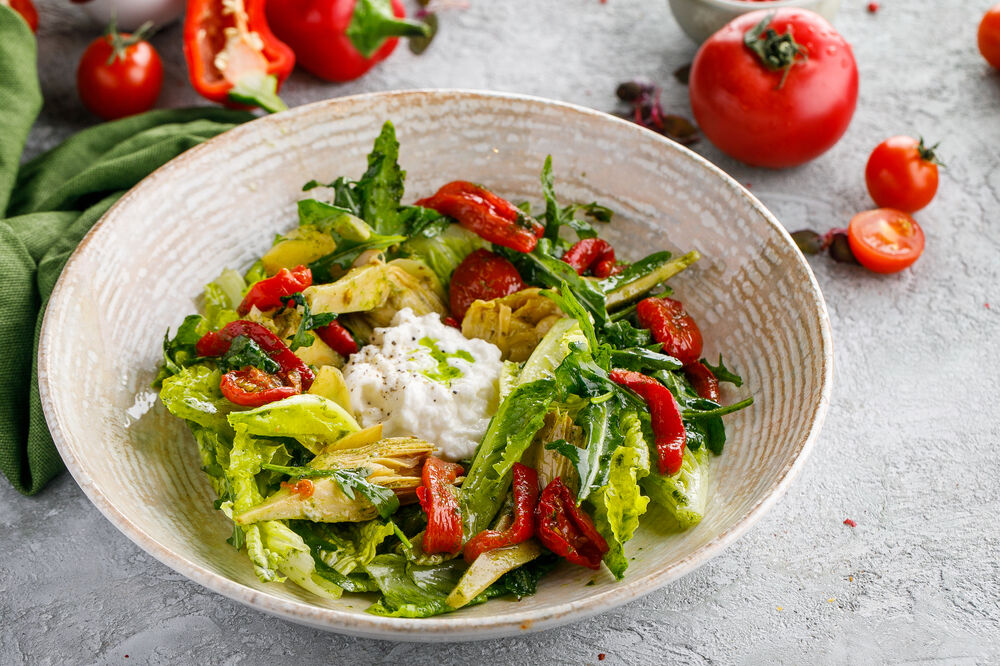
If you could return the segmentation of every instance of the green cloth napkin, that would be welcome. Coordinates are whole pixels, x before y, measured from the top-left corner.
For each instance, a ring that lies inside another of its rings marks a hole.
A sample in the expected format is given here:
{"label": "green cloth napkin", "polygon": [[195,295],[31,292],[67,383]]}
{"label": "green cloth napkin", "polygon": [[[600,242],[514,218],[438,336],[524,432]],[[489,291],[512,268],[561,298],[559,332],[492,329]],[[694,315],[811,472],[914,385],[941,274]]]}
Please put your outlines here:
{"label": "green cloth napkin", "polygon": [[61,145],[19,167],[24,144],[42,103],[36,69],[36,47],[33,35],[18,14],[0,4],[0,216],[0,262],[0,404],[0,469],[20,493],[34,494],[63,469],[40,407],[35,356],[44,308],[66,260],[89,229],[122,194],[155,169],[195,145],[254,117],[250,113],[211,108],[154,111],[90,128],[70,138]]}

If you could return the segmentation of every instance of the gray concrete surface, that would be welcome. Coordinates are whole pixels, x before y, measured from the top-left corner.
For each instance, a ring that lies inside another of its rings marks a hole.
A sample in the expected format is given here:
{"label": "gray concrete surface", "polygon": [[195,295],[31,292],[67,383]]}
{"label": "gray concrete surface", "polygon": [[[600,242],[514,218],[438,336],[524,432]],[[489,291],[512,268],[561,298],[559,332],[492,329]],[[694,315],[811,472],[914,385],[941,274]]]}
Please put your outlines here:
{"label": "gray concrete surface", "polygon": [[[728,552],[668,588],[596,618],[538,635],[484,643],[423,646],[352,639],[296,626],[247,609],[189,582],[140,551],[97,513],[67,474],[31,500],[0,483],[0,663],[57,664],[197,663],[201,664],[366,663],[599,663],[684,663],[986,664],[1000,662],[1000,469],[997,458],[1000,382],[1000,257],[1000,75],[989,70],[975,49],[975,26],[990,0],[883,0],[879,14],[867,14],[864,0],[846,0],[836,24],[855,48],[862,79],[858,111],[845,138],[822,158],[798,169],[771,173],[734,164],[705,142],[695,148],[749,185],[789,228],[844,226],[853,212],[870,207],[862,172],[869,151],[886,135],[913,132],[942,142],[941,154],[947,165],[936,201],[917,215],[927,234],[927,251],[912,270],[885,278],[820,258],[811,260],[830,307],[837,357],[835,392],[825,429],[804,472],[778,506]],[[362,91],[427,86],[471,87],[532,93],[612,111],[616,82],[642,75],[663,86],[666,107],[688,114],[687,94],[670,73],[690,60],[696,48],[682,36],[663,2],[652,0],[506,0],[443,13],[440,39],[418,60],[404,49],[361,81],[336,87],[297,73],[285,89],[291,104]],[[77,101],[71,72],[93,30],[77,28],[69,3],[44,2],[41,62],[47,103],[29,149],[34,154],[93,122]],[[176,25],[155,38],[169,66],[162,106],[197,102],[185,83]]]}

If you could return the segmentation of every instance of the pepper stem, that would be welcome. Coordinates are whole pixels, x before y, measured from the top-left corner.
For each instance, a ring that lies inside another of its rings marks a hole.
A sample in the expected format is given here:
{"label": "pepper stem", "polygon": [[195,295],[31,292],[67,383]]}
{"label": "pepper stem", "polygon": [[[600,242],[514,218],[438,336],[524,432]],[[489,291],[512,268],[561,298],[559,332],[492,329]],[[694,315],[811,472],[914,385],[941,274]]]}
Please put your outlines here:
{"label": "pepper stem", "polygon": [[370,58],[390,37],[430,37],[431,27],[425,22],[398,18],[394,15],[390,0],[358,0],[353,13],[351,21],[345,33],[359,53],[366,58]]}
{"label": "pepper stem", "polygon": [[277,76],[259,72],[250,72],[240,77],[237,82],[229,92],[229,97],[232,101],[242,104],[257,106],[271,113],[287,110],[287,106],[277,94]]}
{"label": "pepper stem", "polygon": [[776,89],[782,89],[792,67],[797,63],[808,59],[808,53],[804,46],[795,41],[790,26],[785,34],[780,35],[772,28],[768,27],[775,16],[772,11],[744,35],[744,43],[746,47],[756,54],[766,68],[773,71],[783,70],[783,75]]}

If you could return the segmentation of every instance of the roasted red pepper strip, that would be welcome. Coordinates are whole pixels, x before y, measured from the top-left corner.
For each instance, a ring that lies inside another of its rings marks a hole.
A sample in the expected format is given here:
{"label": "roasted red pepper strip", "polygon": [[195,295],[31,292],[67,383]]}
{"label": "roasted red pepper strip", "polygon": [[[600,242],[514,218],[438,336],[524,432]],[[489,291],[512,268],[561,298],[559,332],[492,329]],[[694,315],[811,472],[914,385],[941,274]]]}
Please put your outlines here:
{"label": "roasted red pepper strip", "polygon": [[637,303],[636,313],[639,325],[650,330],[655,341],[663,345],[663,352],[676,358],[685,365],[697,362],[701,355],[703,346],[703,339],[699,328],[691,316],[687,314],[682,303],[674,299],[649,297]]}
{"label": "roasted red pepper strip", "polygon": [[197,92],[209,100],[229,106],[258,106],[270,112],[285,110],[286,106],[277,95],[277,91],[294,68],[295,54],[288,46],[276,38],[268,26],[265,15],[265,0],[188,0],[184,28],[183,44],[190,80]]}
{"label": "roasted red pepper strip", "polygon": [[589,270],[596,278],[605,278],[611,275],[616,265],[615,251],[606,240],[595,238],[587,238],[579,241],[566,251],[562,257],[563,261],[567,263],[581,276]]}
{"label": "roasted red pepper strip", "polygon": [[244,320],[237,320],[226,325],[220,331],[207,333],[196,343],[196,351],[200,356],[211,357],[221,356],[228,351],[233,339],[241,335],[251,339],[280,366],[279,377],[285,380],[283,383],[292,387],[302,387],[296,393],[309,388],[314,380],[314,374],[277,336],[260,324]]}
{"label": "roasted red pepper strip", "polygon": [[485,530],[476,535],[464,545],[464,559],[470,564],[484,552],[498,548],[514,545],[525,541],[534,536],[535,528],[534,524],[535,520],[534,511],[538,501],[539,492],[537,471],[520,463],[515,463],[513,467],[513,485],[514,512],[513,524],[506,530]]}
{"label": "roasted red pepper strip", "polygon": [[238,308],[239,315],[245,315],[254,307],[263,312],[281,307],[286,304],[281,300],[301,291],[312,285],[312,277],[311,270],[305,266],[299,265],[292,271],[283,267],[278,273],[271,277],[256,282],[248,291]]}
{"label": "roasted red pepper strip", "polygon": [[220,390],[229,401],[242,406],[253,407],[260,406],[295,395],[301,392],[298,388],[284,384],[279,377],[251,366],[240,370],[231,371],[223,375],[220,381]]}
{"label": "roasted red pepper strip", "polygon": [[718,403],[720,399],[719,383],[717,379],[709,368],[699,361],[684,366],[684,372],[697,394],[701,397]]}
{"label": "roasted red pepper strip", "polygon": [[547,549],[573,563],[593,569],[599,569],[603,555],[609,550],[607,543],[597,530],[590,517],[577,506],[574,495],[557,477],[542,491],[536,510],[536,536]]}
{"label": "roasted red pepper strip", "polygon": [[681,416],[679,407],[672,393],[663,384],[638,372],[613,368],[609,374],[611,380],[630,389],[643,398],[650,410],[660,473],[666,475],[674,475],[680,470],[686,443],[686,433]]}
{"label": "roasted red pepper strip", "polygon": [[433,209],[442,214],[454,218],[463,226],[491,243],[526,253],[530,252],[536,247],[538,240],[544,233],[544,226],[517,209],[514,205],[482,187],[463,181],[454,181],[443,186],[433,196],[417,201],[417,205]]}
{"label": "roasted red pepper strip", "polygon": [[314,329],[319,338],[339,354],[345,358],[357,352],[359,348],[357,342],[349,331],[342,325],[335,321],[327,325]]}
{"label": "roasted red pepper strip", "polygon": [[427,527],[422,540],[422,549],[426,554],[445,553],[456,553],[461,549],[463,533],[461,515],[456,493],[453,484],[463,469],[460,465],[443,461],[434,457],[427,457],[422,472],[422,486],[417,488],[416,492],[420,505],[427,515]]}
{"label": "roasted red pepper strip", "polygon": [[328,81],[341,82],[357,79],[379,62],[387,58],[396,47],[399,37],[427,37],[430,33],[429,27],[425,22],[406,20],[403,4],[398,0],[375,2],[360,2],[356,0],[270,0],[266,6],[268,22],[275,33],[294,50],[298,64],[313,74]]}

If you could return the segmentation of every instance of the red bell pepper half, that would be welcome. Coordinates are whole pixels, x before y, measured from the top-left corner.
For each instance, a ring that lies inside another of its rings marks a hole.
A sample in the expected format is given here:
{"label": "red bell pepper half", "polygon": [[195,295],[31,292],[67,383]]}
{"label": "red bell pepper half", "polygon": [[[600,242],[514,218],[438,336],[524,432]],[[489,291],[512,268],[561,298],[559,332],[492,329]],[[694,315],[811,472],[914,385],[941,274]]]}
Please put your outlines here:
{"label": "red bell pepper half", "polygon": [[239,315],[245,315],[254,307],[263,312],[284,306],[284,300],[295,293],[302,291],[312,285],[312,274],[310,269],[301,265],[291,271],[287,268],[283,268],[273,276],[256,282],[248,291],[238,308]]}
{"label": "red bell pepper half", "polygon": [[484,552],[498,548],[514,545],[530,539],[535,534],[534,513],[539,494],[537,471],[520,463],[515,463],[513,467],[513,485],[514,515],[513,524],[506,530],[485,530],[476,535],[464,545],[464,559],[470,564]]}
{"label": "red bell pepper half", "polygon": [[663,384],[638,372],[614,368],[609,374],[611,380],[630,389],[639,395],[646,403],[650,411],[658,458],[660,474],[673,475],[680,471],[686,442],[686,434],[678,405],[672,393]]}
{"label": "red bell pepper half", "polygon": [[572,492],[557,477],[542,491],[536,510],[536,536],[547,549],[573,563],[593,569],[599,569],[603,555],[608,552],[609,548],[605,540],[597,530],[591,518],[577,506]]}
{"label": "red bell pepper half", "polygon": [[564,253],[562,260],[570,265],[581,276],[589,269],[596,278],[605,278],[610,276],[614,271],[616,263],[615,251],[607,241],[597,238],[581,239]]}
{"label": "red bell pepper half", "polygon": [[203,357],[218,357],[226,353],[236,337],[243,336],[252,340],[279,365],[279,371],[273,375],[252,366],[228,372],[221,378],[220,387],[227,400],[245,406],[260,406],[308,390],[314,380],[314,374],[276,335],[260,324],[244,320],[237,320],[228,324],[218,331],[206,333],[196,344],[196,352]]}
{"label": "red bell pepper half", "polygon": [[464,181],[455,181],[442,186],[433,196],[416,201],[416,205],[430,208],[455,219],[463,226],[489,242],[525,253],[530,252],[536,247],[538,240],[544,233],[544,226],[526,215],[511,203],[480,186]]}
{"label": "red bell pepper half", "polygon": [[265,15],[265,0],[188,0],[184,27],[183,44],[190,79],[197,92],[207,99],[229,106],[257,106],[274,113],[288,108],[276,93],[295,65],[295,55],[290,47],[277,39],[268,26]]}
{"label": "red bell pepper half", "polygon": [[426,554],[445,553],[456,553],[461,549],[463,533],[461,515],[456,492],[453,485],[459,474],[463,473],[463,468],[459,465],[447,462],[434,457],[427,457],[422,472],[422,485],[416,489],[417,497],[422,508],[427,515],[427,527],[422,540],[422,548]]}
{"label": "red bell pepper half", "polygon": [[430,33],[430,27],[422,22],[406,20],[402,3],[398,0],[270,0],[266,8],[268,22],[276,34],[293,49],[299,64],[313,74],[328,81],[341,82],[357,79],[379,62],[387,58],[397,46],[398,37],[427,37]]}

